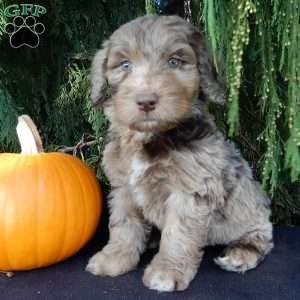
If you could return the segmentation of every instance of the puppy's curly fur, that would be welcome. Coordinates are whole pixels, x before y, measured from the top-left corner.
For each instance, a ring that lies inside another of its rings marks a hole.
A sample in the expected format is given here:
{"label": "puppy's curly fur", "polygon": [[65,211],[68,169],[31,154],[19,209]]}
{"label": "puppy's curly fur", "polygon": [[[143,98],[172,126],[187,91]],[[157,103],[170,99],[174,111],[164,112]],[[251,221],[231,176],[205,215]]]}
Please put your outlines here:
{"label": "puppy's curly fur", "polygon": [[[110,240],[102,250],[90,259],[87,270],[96,275],[116,276],[134,269],[138,264],[140,255],[144,250],[152,225],[162,230],[159,251],[145,271],[143,281],[147,287],[160,291],[185,290],[194,277],[200,264],[204,246],[222,244],[228,245],[222,256],[214,260],[221,268],[231,271],[244,272],[255,267],[272,248],[272,226],[269,220],[270,211],[268,198],[257,182],[253,179],[250,168],[231,143],[226,142],[206,110],[206,101],[224,102],[224,92],[211,63],[200,32],[190,24],[175,16],[148,16],[139,18],[120,27],[103,45],[103,49],[96,54],[92,67],[92,100],[95,104],[102,103],[110,122],[109,140],[104,153],[104,168],[113,188],[110,197]],[[106,100],[106,90],[109,85],[111,97]]]}

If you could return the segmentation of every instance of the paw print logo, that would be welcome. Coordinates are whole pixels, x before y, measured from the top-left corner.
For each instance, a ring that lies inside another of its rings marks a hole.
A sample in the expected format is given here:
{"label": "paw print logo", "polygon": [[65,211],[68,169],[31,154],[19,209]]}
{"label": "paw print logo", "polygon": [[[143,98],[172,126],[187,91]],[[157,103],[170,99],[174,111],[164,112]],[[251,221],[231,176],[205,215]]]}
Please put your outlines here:
{"label": "paw print logo", "polygon": [[36,21],[35,16],[28,16],[25,18],[21,16],[16,16],[11,23],[7,23],[4,29],[7,34],[9,35],[9,39],[11,47],[15,48],[19,48],[23,46],[28,46],[26,47],[34,48],[38,47],[40,40],[40,36],[45,30],[45,26],[41,23]]}

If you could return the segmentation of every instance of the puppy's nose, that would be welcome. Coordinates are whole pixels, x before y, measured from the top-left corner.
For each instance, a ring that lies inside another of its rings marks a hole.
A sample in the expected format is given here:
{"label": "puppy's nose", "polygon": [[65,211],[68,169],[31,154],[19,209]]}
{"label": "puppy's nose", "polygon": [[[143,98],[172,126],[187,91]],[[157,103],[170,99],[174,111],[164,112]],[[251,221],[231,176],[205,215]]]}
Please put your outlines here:
{"label": "puppy's nose", "polygon": [[136,98],[136,102],[138,106],[139,110],[146,112],[152,111],[155,110],[156,106],[158,102],[159,98],[157,94],[153,93],[154,94],[148,94],[138,95]]}

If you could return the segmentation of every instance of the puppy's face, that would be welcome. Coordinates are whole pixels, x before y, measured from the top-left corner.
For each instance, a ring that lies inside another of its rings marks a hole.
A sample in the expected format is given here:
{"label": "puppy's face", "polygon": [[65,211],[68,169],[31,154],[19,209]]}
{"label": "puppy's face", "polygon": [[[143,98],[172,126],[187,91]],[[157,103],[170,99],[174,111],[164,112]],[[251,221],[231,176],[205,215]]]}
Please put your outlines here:
{"label": "puppy's face", "polygon": [[198,96],[199,82],[199,54],[201,50],[201,35],[194,27],[178,17],[142,17],[124,25],[114,32],[103,48],[96,56],[92,68],[92,98],[93,102],[100,102],[103,95],[104,80],[111,87],[111,100],[115,120],[124,126],[140,131],[161,131],[173,127],[182,120],[191,115],[193,100]]}

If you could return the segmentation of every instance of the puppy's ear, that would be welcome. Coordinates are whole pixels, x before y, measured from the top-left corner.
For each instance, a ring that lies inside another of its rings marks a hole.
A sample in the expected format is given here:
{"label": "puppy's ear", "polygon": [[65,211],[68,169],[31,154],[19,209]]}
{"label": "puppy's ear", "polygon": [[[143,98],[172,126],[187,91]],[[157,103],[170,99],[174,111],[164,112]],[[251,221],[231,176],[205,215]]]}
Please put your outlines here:
{"label": "puppy's ear", "polygon": [[102,49],[97,52],[92,62],[91,71],[91,99],[92,103],[94,106],[102,104],[105,101],[107,97],[108,84],[106,76],[107,64],[108,47],[108,43],[109,42],[105,41],[102,46]]}
{"label": "puppy's ear", "polygon": [[198,68],[200,80],[199,84],[200,86],[200,92],[203,93],[206,99],[212,102],[220,104],[224,104],[226,96],[225,85],[217,73],[206,46],[205,41],[202,34],[198,30],[194,32],[192,39],[192,43],[196,53],[198,62]]}

